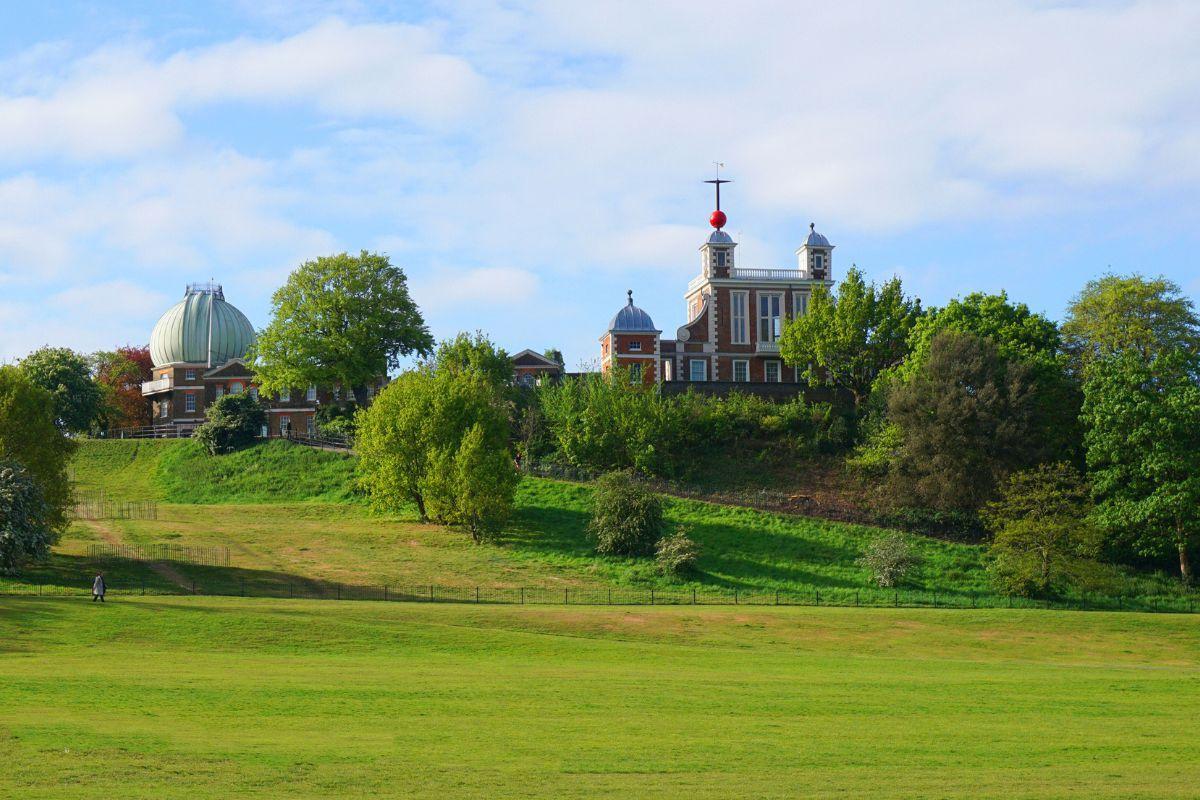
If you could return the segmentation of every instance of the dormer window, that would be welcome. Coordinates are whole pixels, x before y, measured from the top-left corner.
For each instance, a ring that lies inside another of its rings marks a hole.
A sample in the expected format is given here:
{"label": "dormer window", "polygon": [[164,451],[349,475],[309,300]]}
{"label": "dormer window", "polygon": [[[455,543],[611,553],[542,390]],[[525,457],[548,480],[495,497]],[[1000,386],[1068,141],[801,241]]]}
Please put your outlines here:
{"label": "dormer window", "polygon": [[715,252],[716,266],[721,267],[727,266],[727,259],[728,253],[724,250],[719,250]]}

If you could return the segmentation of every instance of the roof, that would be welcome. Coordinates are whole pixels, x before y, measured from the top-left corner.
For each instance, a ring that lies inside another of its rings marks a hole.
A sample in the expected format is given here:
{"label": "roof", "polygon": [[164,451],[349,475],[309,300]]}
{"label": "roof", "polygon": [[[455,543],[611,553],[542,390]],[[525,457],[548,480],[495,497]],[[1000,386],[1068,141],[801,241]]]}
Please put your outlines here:
{"label": "roof", "polygon": [[204,288],[189,286],[183,299],[165,312],[154,326],[150,341],[151,358],[155,367],[173,363],[201,363],[216,366],[233,359],[243,358],[255,340],[255,333],[252,325],[242,312],[224,300],[220,287]]}
{"label": "roof", "polygon": [[511,363],[515,366],[529,368],[562,370],[564,366],[546,356],[531,349],[526,349],[510,357]]}
{"label": "roof", "polygon": [[806,246],[831,247],[830,243],[825,236],[815,231],[815,223],[810,223],[810,232],[805,242]]}
{"label": "roof", "polygon": [[609,323],[609,331],[660,333],[647,313],[633,304],[632,297],[632,290],[627,290],[628,301],[626,305],[618,311]]}
{"label": "roof", "polygon": [[727,232],[717,229],[711,232],[707,240],[707,244],[734,244],[733,240]]}

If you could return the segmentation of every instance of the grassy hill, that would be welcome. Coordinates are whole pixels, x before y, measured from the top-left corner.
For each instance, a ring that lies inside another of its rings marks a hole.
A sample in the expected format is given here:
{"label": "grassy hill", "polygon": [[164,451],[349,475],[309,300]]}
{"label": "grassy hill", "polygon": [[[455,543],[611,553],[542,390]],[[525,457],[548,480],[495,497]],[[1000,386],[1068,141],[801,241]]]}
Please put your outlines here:
{"label": "grassy hill", "polygon": [[[384,515],[373,513],[353,489],[353,460],[351,456],[275,441],[224,457],[210,457],[193,441],[84,441],[74,462],[74,476],[82,491],[101,491],[118,500],[153,499],[160,503],[157,520],[109,520],[76,524],[58,548],[53,562],[30,570],[23,581],[44,584],[43,592],[78,586],[94,565],[86,557],[88,544],[99,542],[229,547],[232,567],[220,569],[177,565],[172,576],[129,562],[109,565],[114,584],[170,591],[195,584],[205,591],[236,592],[247,586],[284,595],[334,582],[370,589],[435,584],[448,587],[544,587],[591,592],[635,588],[664,592],[789,593],[813,598],[818,592],[852,594],[869,586],[868,574],[857,562],[863,548],[880,529],[676,498],[666,499],[667,524],[686,526],[703,549],[696,573],[684,582],[658,575],[651,560],[605,557],[595,554],[586,534],[592,490],[586,485],[530,477],[521,481],[514,520],[498,542],[477,547],[462,533],[419,523],[413,508]],[[989,591],[981,547],[922,538],[925,566],[906,588],[962,604]],[[1171,582],[1127,582],[1123,595],[1170,593]],[[21,588],[11,579],[0,579],[0,590]]]}
{"label": "grassy hill", "polygon": [[124,798],[334,797],[491,798],[677,797],[700,798],[866,797],[923,798],[1193,797],[1200,782],[1200,731],[1193,716],[1200,699],[1200,644],[1195,617],[1065,612],[732,608],[548,608],[145,597],[94,605],[82,600],[0,597],[0,796],[60,800],[114,795]]}

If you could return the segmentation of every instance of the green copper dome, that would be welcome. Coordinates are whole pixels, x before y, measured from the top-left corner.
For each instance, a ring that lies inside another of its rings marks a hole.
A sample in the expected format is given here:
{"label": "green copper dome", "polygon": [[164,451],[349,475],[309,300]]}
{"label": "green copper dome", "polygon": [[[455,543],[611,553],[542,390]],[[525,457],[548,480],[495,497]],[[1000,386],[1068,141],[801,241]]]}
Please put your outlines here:
{"label": "green copper dome", "polygon": [[150,342],[151,357],[155,367],[176,363],[202,363],[216,366],[235,358],[243,358],[255,340],[255,333],[252,325],[242,312],[224,300],[222,288],[214,284],[192,284],[187,286],[184,299],[163,314],[154,327]]}

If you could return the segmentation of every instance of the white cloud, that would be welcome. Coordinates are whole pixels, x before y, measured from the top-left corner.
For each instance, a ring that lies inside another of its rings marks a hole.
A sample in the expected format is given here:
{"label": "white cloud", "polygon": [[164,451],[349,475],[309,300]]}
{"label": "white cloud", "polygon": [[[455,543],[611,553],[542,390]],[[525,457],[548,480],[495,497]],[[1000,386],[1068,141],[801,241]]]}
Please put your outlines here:
{"label": "white cloud", "polygon": [[436,313],[451,310],[466,312],[481,306],[496,308],[508,306],[528,306],[536,300],[539,283],[538,276],[524,269],[505,267],[491,267],[466,270],[444,270],[432,275],[423,275],[412,278],[412,296],[423,309]]}

